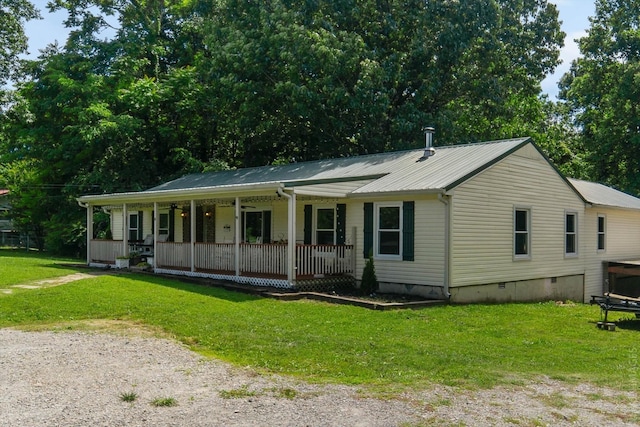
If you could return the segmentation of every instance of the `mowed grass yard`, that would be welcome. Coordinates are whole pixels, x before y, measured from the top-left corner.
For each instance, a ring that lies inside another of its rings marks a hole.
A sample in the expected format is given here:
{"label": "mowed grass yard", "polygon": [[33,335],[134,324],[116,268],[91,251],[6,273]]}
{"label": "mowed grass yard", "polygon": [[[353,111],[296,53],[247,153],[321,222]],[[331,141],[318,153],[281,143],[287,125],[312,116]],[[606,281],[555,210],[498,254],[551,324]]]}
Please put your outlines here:
{"label": "mowed grass yard", "polygon": [[[594,326],[600,318],[600,308],[583,304],[558,304],[554,303],[449,305],[414,310],[378,311],[311,301],[279,301],[142,274],[116,274],[82,280],[55,287],[0,294],[0,326],[27,329],[81,329],[87,320],[116,320],[149,327],[188,345],[195,351],[242,366],[298,377],[307,381],[354,384],[382,390],[401,390],[421,388],[434,383],[474,388],[527,382],[543,376],[573,383],[588,382],[623,390],[637,390],[640,379],[640,322],[627,315],[614,315],[614,319],[621,319],[615,332],[601,331]],[[14,284],[77,272],[73,267],[59,267],[59,259],[0,250],[0,289]]]}

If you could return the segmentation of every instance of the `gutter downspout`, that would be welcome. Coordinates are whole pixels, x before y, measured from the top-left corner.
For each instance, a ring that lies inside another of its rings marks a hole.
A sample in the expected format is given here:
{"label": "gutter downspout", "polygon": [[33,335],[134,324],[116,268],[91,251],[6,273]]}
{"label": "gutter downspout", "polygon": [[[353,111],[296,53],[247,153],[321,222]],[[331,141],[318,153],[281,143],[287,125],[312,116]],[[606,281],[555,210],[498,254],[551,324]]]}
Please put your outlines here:
{"label": "gutter downspout", "polygon": [[192,199],[190,202],[190,214],[189,218],[190,222],[190,271],[195,273],[195,253],[196,231],[196,207],[195,200]]}
{"label": "gutter downspout", "polygon": [[451,230],[450,222],[451,211],[450,202],[450,196],[444,191],[438,194],[438,200],[445,205],[445,245],[444,250],[445,254],[444,271],[444,295],[449,299],[452,297],[449,291],[450,287],[450,267],[451,261],[450,228]]}
{"label": "gutter downspout", "polygon": [[296,202],[295,193],[291,194],[291,195],[284,192],[282,186],[277,189],[277,195],[284,197],[288,200],[288,239],[287,262],[287,279],[290,284],[294,284],[296,277],[295,268],[295,246],[296,242],[295,235],[296,226],[295,217],[295,212]]}
{"label": "gutter downspout", "polygon": [[235,229],[235,243],[234,247],[235,261],[235,273],[236,277],[240,277],[240,242],[242,237],[241,234],[241,202],[239,197],[235,197],[235,221],[234,225]]}

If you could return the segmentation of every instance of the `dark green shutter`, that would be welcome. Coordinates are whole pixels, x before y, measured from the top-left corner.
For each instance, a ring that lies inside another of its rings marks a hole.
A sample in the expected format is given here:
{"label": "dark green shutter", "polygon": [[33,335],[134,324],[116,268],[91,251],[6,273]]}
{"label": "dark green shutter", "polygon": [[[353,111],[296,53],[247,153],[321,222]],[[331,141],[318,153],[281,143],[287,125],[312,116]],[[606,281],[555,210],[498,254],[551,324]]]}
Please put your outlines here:
{"label": "dark green shutter", "polygon": [[374,216],[373,203],[364,203],[364,233],[363,254],[364,258],[368,258],[372,254],[373,246]]}
{"label": "dark green shutter", "polygon": [[138,211],[138,223],[137,240],[142,241],[145,237],[143,233],[143,211]]}
{"label": "dark green shutter", "polygon": [[414,261],[414,239],[415,219],[415,204],[412,200],[408,202],[403,202],[403,261]]}
{"label": "dark green shutter", "polygon": [[175,240],[175,208],[171,208],[169,212],[169,227],[168,236],[167,240],[170,242],[174,242]]}
{"label": "dark green shutter", "polygon": [[336,211],[336,245],[344,245],[346,241],[346,204],[337,204]]}
{"label": "dark green shutter", "polygon": [[196,206],[196,212],[194,220],[196,221],[196,235],[195,242],[204,242],[204,213],[203,206]]}
{"label": "dark green shutter", "polygon": [[304,208],[304,244],[312,244],[313,217],[312,212],[312,205],[305,205]]}
{"label": "dark green shutter", "polygon": [[263,211],[263,229],[262,242],[266,244],[267,243],[271,243],[272,238],[271,237],[271,211]]}

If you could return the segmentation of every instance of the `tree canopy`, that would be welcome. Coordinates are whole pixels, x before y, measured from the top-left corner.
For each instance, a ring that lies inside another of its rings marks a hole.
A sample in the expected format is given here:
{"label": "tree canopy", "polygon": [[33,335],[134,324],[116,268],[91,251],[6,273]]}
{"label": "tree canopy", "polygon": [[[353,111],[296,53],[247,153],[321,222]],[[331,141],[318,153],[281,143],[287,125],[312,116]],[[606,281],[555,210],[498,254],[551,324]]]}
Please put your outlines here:
{"label": "tree canopy", "polygon": [[563,38],[555,6],[545,0],[458,0],[454,1],[394,0],[274,0],[270,2],[237,0],[56,0],[50,3],[52,10],[67,10],[70,35],[64,46],[51,46],[22,69],[26,78],[19,83],[7,110],[0,117],[0,164],[33,171],[28,180],[57,211],[32,208],[32,218],[55,247],[76,246],[73,236],[52,235],[57,223],[81,223],[84,216],[73,200],[78,194],[140,190],[189,172],[387,151],[422,146],[422,127],[429,125],[437,128],[437,145],[533,135],[550,154],[562,162],[571,156],[571,146],[561,138],[566,127],[559,114],[560,110],[540,96],[540,81],[556,67]]}
{"label": "tree canopy", "polygon": [[0,0],[0,87],[7,83],[7,81],[13,77],[18,67],[19,61],[19,55],[27,51],[27,38],[24,31],[24,23],[29,20],[39,18],[40,15],[35,7],[27,0]]}
{"label": "tree canopy", "polygon": [[640,2],[636,0],[596,0],[596,15],[590,19],[590,27],[587,35],[578,41],[582,57],[573,62],[570,72],[565,75],[561,83],[561,97],[566,100],[575,118],[575,124],[580,133],[581,144],[584,150],[586,175],[595,180],[608,183],[622,189],[636,194],[640,192]]}

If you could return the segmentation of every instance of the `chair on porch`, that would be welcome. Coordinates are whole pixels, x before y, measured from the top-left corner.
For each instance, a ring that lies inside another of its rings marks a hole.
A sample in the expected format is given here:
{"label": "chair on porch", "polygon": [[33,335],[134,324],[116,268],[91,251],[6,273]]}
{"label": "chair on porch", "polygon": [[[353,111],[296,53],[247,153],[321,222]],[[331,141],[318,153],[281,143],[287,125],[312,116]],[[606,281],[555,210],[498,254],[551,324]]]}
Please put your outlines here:
{"label": "chair on porch", "polygon": [[153,234],[148,234],[145,238],[143,242],[141,244],[137,245],[136,249],[140,254],[141,255],[153,255],[153,251],[154,243],[153,245],[154,238]]}

